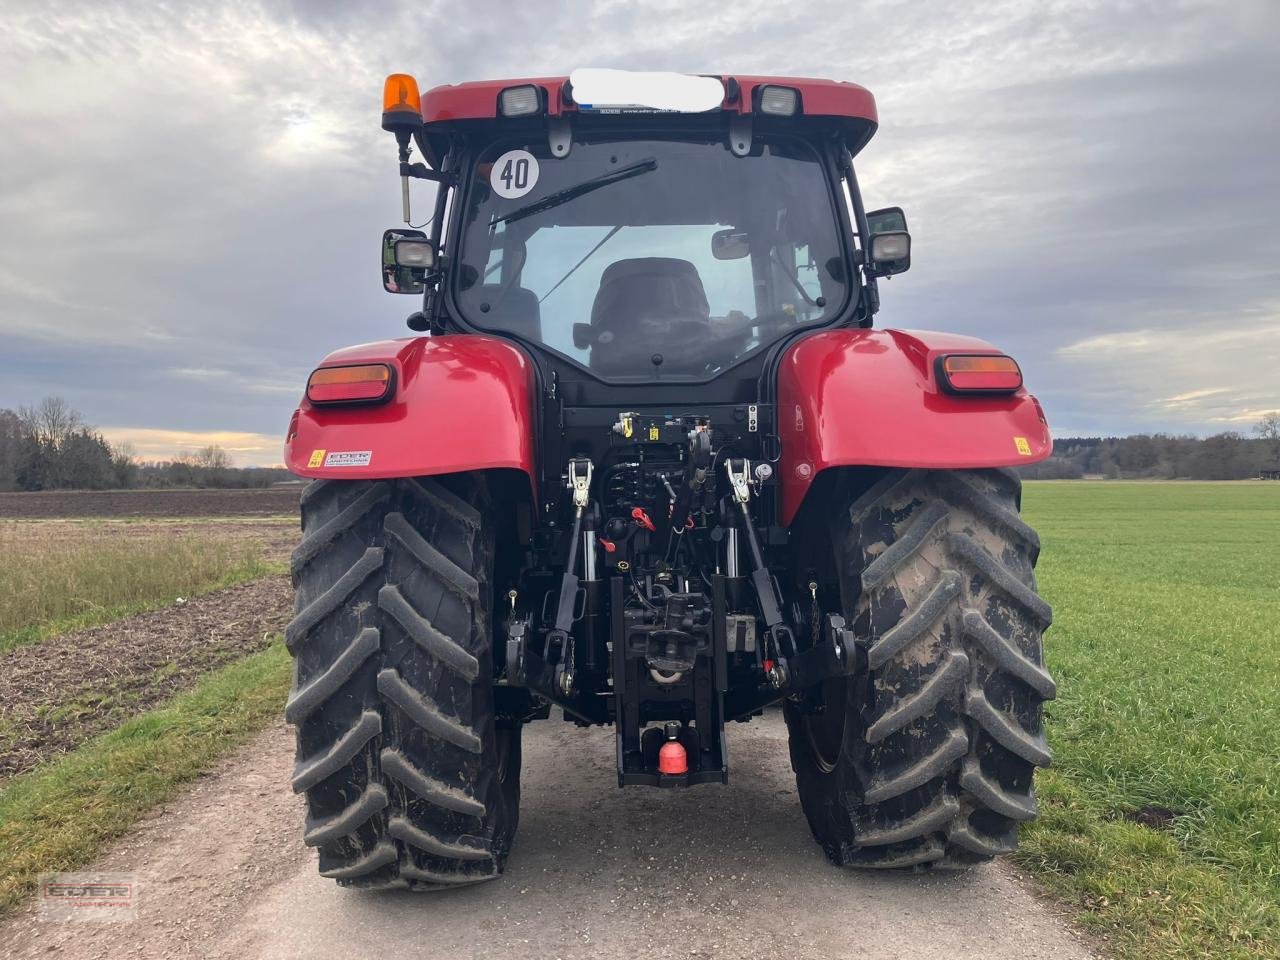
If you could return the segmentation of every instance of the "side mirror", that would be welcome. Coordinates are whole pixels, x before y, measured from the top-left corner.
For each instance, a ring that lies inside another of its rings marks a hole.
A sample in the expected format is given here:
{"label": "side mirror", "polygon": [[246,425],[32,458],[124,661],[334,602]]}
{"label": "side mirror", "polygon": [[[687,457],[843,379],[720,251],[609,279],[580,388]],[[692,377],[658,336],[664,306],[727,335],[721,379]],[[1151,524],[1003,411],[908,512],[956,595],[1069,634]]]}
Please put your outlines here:
{"label": "side mirror", "polygon": [[712,236],[711,242],[713,256],[719,260],[732,260],[746,257],[750,252],[749,237],[746,232],[728,229],[715,232]]}
{"label": "side mirror", "polygon": [[381,262],[383,285],[388,292],[406,294],[421,294],[425,288],[426,277],[435,269],[436,253],[434,246],[422,231],[407,229],[394,229],[383,232]]}
{"label": "side mirror", "polygon": [[889,276],[905,272],[910,266],[910,238],[904,213],[900,207],[889,207],[867,213],[868,233],[866,247],[869,269],[873,277]]}

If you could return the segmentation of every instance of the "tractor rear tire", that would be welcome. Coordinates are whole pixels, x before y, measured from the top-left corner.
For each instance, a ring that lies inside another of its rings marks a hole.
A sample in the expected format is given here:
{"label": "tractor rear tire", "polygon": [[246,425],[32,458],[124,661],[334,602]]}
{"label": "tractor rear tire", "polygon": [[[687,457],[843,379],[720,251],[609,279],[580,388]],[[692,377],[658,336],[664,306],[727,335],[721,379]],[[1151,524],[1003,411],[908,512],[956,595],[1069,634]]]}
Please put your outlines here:
{"label": "tractor rear tire", "polygon": [[1055,696],[1055,684],[1043,667],[1042,632],[1051,622],[1050,606],[1036,594],[1033,569],[1039,552],[1038,535],[1019,518],[1021,483],[1012,471],[892,471],[855,497],[851,484],[836,493],[832,547],[845,615],[866,652],[868,673],[826,683],[817,709],[789,702],[786,709],[791,756],[802,804],[814,836],[836,865],[873,868],[963,868],[1015,850],[1020,823],[1036,817],[1033,772],[1051,761],[1042,726],[1042,704]]}
{"label": "tractor rear tire", "polygon": [[292,788],[307,795],[304,843],[318,848],[320,873],[350,887],[444,889],[497,877],[502,871],[517,826],[521,753],[519,724],[496,722],[492,684],[491,616],[494,537],[485,482],[477,475],[365,482],[315,481],[302,494],[302,541],[292,555],[292,577],[296,592],[295,616],[286,629],[286,645],[295,659],[294,683],[284,714],[297,728],[297,757]]}

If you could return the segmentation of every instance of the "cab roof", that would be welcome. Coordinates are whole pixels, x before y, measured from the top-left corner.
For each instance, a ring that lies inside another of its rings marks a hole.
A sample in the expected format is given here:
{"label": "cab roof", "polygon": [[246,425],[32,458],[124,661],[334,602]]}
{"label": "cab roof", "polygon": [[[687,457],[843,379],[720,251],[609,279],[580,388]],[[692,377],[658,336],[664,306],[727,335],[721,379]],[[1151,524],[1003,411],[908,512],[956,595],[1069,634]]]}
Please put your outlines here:
{"label": "cab roof", "polygon": [[[874,96],[868,89],[853,83],[823,79],[735,75],[718,75],[727,90],[720,109],[725,113],[744,115],[758,112],[759,90],[767,85],[794,89],[799,93],[797,116],[807,118],[829,118],[846,128],[850,151],[855,153],[863,147],[875,131],[878,119]],[[543,116],[558,117],[579,113],[579,106],[573,100],[568,76],[477,81],[433,87],[421,99],[426,138],[430,140],[458,122],[502,119],[499,112],[499,96],[505,89],[532,85],[539,88]]]}

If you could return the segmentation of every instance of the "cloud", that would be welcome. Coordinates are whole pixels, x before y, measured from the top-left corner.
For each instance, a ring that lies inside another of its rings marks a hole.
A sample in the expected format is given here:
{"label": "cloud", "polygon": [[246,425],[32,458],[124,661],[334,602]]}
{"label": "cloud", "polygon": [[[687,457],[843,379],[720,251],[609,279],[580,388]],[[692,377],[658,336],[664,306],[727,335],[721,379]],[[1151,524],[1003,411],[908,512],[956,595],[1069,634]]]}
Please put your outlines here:
{"label": "cloud", "polygon": [[1205,400],[1207,398],[1232,393],[1229,388],[1216,387],[1190,391],[1173,397],[1161,399],[1155,402],[1170,406],[1190,404]]}
{"label": "cloud", "polygon": [[1005,0],[946,8],[900,0],[821,6],[750,1],[733,6],[625,2],[497,4],[466,18],[442,3],[233,2],[172,6],[138,2],[9,0],[0,14],[0,223],[0,407],[63,394],[95,421],[158,429],[278,434],[314,361],[342,344],[400,335],[413,302],[384,296],[372,262],[380,231],[400,221],[393,146],[378,124],[380,81],[387,72],[416,69],[424,85],[490,76],[556,74],[584,64],[639,69],[814,75],[856,80],[877,93],[882,127],[858,164],[868,206],[904,205],[913,234],[914,269],[882,286],[881,326],[967,331],[1015,353],[1053,421],[1104,434],[1150,429],[1206,432],[1280,403],[1272,386],[1280,244],[1274,221],[1280,194],[1280,125],[1270,122],[1280,6],[1270,2],[1082,5]]}
{"label": "cloud", "polygon": [[[1126,404],[1128,419],[1136,430],[1186,431],[1190,425],[1201,425],[1212,430],[1249,425],[1280,406],[1280,379],[1274,374],[1280,362],[1280,321],[1265,321],[1228,328],[1199,328],[1176,330],[1148,328],[1090,337],[1058,348],[1057,355],[1072,375],[1079,391],[1086,396],[1111,397],[1113,402]],[[1166,392],[1171,388],[1179,391],[1171,396],[1160,396],[1152,387],[1158,384]]]}
{"label": "cloud", "polygon": [[278,436],[232,431],[190,431],[108,426],[100,429],[103,436],[113,445],[128,444],[138,459],[149,461],[165,461],[210,445],[215,445],[228,452],[235,466],[279,466],[282,462],[282,438]]}

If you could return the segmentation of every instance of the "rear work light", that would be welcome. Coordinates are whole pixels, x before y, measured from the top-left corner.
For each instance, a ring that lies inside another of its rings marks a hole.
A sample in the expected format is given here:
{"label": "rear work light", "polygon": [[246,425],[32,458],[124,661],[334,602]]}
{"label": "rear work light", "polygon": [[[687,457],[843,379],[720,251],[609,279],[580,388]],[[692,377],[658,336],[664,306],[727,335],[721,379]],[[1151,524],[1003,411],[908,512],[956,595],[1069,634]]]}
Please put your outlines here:
{"label": "rear work light", "polygon": [[1003,394],[1016,392],[1023,384],[1021,371],[1014,359],[1003,355],[950,355],[940,358],[937,365],[938,379],[943,389],[949,393],[980,394]]}
{"label": "rear work light", "polygon": [[307,383],[307,398],[314,404],[371,403],[384,401],[390,397],[393,389],[393,371],[389,365],[378,364],[326,367],[319,368],[312,373]]}
{"label": "rear work light", "polygon": [[523,85],[502,90],[499,96],[499,109],[501,114],[506,117],[522,116],[538,113],[541,109],[541,99],[539,89],[536,85]]}
{"label": "rear work light", "polygon": [[798,91],[793,88],[769,85],[760,89],[758,108],[761,113],[780,116],[790,116],[796,114],[798,107]]}

